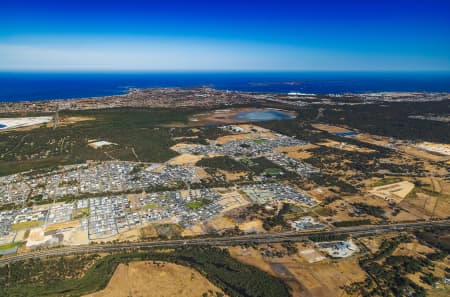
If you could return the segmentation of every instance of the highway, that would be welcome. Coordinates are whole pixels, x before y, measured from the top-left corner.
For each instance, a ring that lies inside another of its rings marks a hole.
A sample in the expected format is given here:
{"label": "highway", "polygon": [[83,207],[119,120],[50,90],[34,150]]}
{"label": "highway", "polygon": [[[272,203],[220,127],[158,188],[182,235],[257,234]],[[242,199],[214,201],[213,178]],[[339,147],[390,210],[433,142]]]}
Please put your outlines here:
{"label": "highway", "polygon": [[171,240],[122,243],[116,243],[96,244],[54,248],[32,251],[27,253],[1,257],[0,260],[0,266],[19,261],[54,256],[77,254],[107,252],[124,251],[153,248],[169,248],[187,246],[200,246],[204,245],[211,246],[226,246],[250,243],[271,243],[302,240],[311,235],[317,234],[324,235],[342,235],[346,234],[354,237],[373,234],[378,234],[395,231],[409,231],[421,229],[427,227],[439,227],[450,228],[450,220],[440,220],[438,221],[430,221],[407,223],[380,225],[373,225],[350,227],[343,227],[325,231],[315,231],[297,232],[293,231],[273,233],[244,235],[227,237],[211,237]]}

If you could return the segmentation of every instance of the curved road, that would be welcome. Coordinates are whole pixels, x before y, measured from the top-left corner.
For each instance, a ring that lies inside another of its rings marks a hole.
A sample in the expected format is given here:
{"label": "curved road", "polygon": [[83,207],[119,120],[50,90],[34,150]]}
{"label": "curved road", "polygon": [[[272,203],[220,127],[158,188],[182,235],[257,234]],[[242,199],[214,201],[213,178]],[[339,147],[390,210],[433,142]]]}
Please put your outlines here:
{"label": "curved road", "polygon": [[269,243],[291,241],[296,241],[304,239],[311,235],[317,234],[322,235],[341,235],[346,234],[356,236],[378,233],[382,233],[394,231],[400,231],[415,230],[427,227],[439,227],[450,228],[450,220],[442,220],[438,221],[433,221],[379,225],[373,225],[337,228],[330,231],[283,232],[275,233],[246,235],[227,237],[210,237],[181,240],[152,241],[144,242],[97,244],[56,248],[45,250],[35,251],[23,254],[0,257],[0,266],[19,261],[37,258],[43,258],[51,256],[57,256],[73,254],[92,253],[133,250],[140,249],[164,247],[196,246],[200,245],[219,246],[224,246],[248,243]]}

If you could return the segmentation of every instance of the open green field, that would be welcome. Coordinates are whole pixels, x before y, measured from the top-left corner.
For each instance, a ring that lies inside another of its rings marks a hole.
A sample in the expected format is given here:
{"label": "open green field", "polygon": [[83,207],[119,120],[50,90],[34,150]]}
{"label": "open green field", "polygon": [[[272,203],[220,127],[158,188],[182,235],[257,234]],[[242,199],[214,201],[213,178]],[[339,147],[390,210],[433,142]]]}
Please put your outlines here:
{"label": "open green field", "polygon": [[80,208],[78,209],[74,212],[73,219],[80,219],[86,217],[90,216],[89,215],[89,208]]}
{"label": "open green field", "polygon": [[195,210],[200,208],[211,203],[212,201],[208,199],[204,198],[205,199],[199,199],[193,200],[187,203],[187,207],[192,210]]}
{"label": "open green field", "polygon": [[40,226],[44,224],[44,221],[27,221],[29,222],[24,222],[18,223],[11,225],[11,230],[14,231],[20,230],[23,229],[28,229]]}
{"label": "open green field", "polygon": [[3,251],[11,249],[19,245],[21,243],[19,242],[12,242],[14,243],[10,243],[5,245],[0,246],[0,251]]}
{"label": "open green field", "polygon": [[146,205],[142,208],[147,209],[155,209],[158,205],[154,203],[151,203]]}

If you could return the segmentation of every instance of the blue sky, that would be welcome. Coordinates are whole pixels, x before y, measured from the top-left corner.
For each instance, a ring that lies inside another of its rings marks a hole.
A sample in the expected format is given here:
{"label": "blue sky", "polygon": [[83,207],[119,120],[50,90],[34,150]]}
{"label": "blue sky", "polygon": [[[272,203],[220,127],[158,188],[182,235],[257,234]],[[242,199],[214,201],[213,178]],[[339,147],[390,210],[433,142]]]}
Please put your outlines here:
{"label": "blue sky", "polygon": [[140,71],[175,70],[376,70],[408,71],[427,70],[450,71],[450,1],[442,0],[383,0],[373,1],[353,0],[325,1],[321,0],[297,1],[280,0],[276,1],[137,1],[133,0],[119,1],[74,1],[38,1],[0,0],[0,70],[48,70],[107,71],[136,70]]}

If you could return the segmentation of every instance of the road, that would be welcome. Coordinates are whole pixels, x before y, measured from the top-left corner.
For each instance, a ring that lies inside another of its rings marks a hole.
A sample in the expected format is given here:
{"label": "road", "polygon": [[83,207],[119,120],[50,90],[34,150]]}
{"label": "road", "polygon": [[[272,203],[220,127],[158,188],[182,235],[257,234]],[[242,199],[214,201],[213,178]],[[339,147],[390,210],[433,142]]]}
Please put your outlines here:
{"label": "road", "polygon": [[154,248],[169,248],[185,246],[198,246],[202,245],[213,246],[226,246],[249,243],[269,243],[304,240],[311,235],[317,234],[324,235],[346,235],[358,236],[396,231],[408,231],[421,229],[425,227],[439,227],[450,228],[450,220],[441,220],[439,221],[434,221],[380,225],[372,225],[352,227],[343,227],[334,229],[330,231],[320,231],[298,232],[293,231],[263,234],[256,234],[226,237],[210,237],[179,240],[153,241],[143,242],[117,243],[97,244],[55,248],[44,250],[34,251],[27,253],[17,255],[7,256],[0,258],[0,266],[15,262],[24,260],[74,254],[94,253],[120,251]]}

